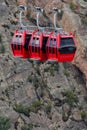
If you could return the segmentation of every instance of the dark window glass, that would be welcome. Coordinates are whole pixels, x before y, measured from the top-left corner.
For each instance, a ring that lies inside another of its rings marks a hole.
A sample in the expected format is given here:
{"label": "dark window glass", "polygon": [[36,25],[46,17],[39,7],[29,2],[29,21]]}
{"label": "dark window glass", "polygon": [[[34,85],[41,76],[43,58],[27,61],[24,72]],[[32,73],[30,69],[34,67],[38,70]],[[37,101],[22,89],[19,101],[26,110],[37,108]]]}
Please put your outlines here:
{"label": "dark window glass", "polygon": [[31,38],[31,34],[30,34],[26,35],[26,37],[24,47],[27,52],[29,44]]}
{"label": "dark window glass", "polygon": [[70,54],[75,52],[76,50],[76,48],[74,44],[73,38],[61,38],[60,42],[60,46],[59,51],[61,54]]}
{"label": "dark window glass", "polygon": [[73,38],[61,38],[60,43],[60,47],[62,47],[70,45],[74,45],[74,43]]}
{"label": "dark window glass", "polygon": [[43,37],[42,46],[42,52],[45,53],[46,53],[46,46],[48,38],[49,37]]}
{"label": "dark window glass", "polygon": [[74,46],[68,46],[70,47],[65,47],[59,48],[59,52],[62,54],[71,54],[75,52],[76,51],[76,47]]}

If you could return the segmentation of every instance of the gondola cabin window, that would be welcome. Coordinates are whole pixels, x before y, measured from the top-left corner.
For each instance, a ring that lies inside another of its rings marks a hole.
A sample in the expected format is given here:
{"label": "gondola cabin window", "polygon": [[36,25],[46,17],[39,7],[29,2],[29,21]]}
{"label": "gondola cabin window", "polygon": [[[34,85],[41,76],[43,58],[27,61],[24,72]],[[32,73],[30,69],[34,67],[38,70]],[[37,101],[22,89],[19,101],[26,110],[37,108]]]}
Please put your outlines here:
{"label": "gondola cabin window", "polygon": [[74,43],[73,38],[61,38],[60,43],[60,47],[66,46],[69,45],[74,45]]}
{"label": "gondola cabin window", "polygon": [[39,38],[35,38],[35,36],[32,41],[32,52],[37,52],[40,47],[40,45]]}
{"label": "gondola cabin window", "polygon": [[48,35],[47,37],[43,37],[42,47],[42,51],[44,55],[46,52],[46,46],[48,38]]}
{"label": "gondola cabin window", "polygon": [[24,47],[27,52],[29,48],[29,43],[32,35],[31,34],[27,34],[26,36],[25,43]]}
{"label": "gondola cabin window", "polygon": [[14,50],[18,50],[16,49],[20,50],[20,46],[22,42],[22,36],[20,35],[16,35],[13,40],[13,42]]}
{"label": "gondola cabin window", "polygon": [[75,52],[76,50],[76,48],[74,44],[73,38],[61,38],[60,42],[60,46],[59,51],[61,54],[70,54]]}

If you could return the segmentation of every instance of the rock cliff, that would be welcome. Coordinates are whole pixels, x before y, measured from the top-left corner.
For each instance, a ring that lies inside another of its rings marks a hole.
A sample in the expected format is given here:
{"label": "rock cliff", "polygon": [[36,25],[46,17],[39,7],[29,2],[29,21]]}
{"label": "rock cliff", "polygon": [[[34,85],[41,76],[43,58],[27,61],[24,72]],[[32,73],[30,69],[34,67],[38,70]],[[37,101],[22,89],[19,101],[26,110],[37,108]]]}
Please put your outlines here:
{"label": "rock cliff", "polygon": [[[87,56],[86,26],[82,20],[84,21],[84,17],[86,17],[85,11],[87,2],[83,2],[79,0],[72,0],[72,4],[70,0],[34,0],[36,1],[28,0],[1,0],[0,3],[0,113],[0,129],[13,130],[78,130],[76,129],[83,130],[87,130],[87,93],[86,89],[87,85]],[[48,62],[41,63],[34,61],[30,61],[27,59],[16,58],[12,56],[12,53],[10,47],[10,43],[15,29],[19,27],[19,14],[17,6],[21,4],[26,5],[28,10],[24,15],[23,20],[24,24],[28,24],[32,25],[36,24],[35,14],[34,10],[34,6],[40,6],[45,9],[44,16],[41,16],[40,25],[48,25],[53,26],[52,12],[52,8],[55,6],[63,10],[62,18],[58,17],[58,25],[63,27],[65,31],[71,31],[74,33],[77,45],[77,53],[75,59],[72,63],[46,63]],[[1,124],[4,124],[3,127]]]}

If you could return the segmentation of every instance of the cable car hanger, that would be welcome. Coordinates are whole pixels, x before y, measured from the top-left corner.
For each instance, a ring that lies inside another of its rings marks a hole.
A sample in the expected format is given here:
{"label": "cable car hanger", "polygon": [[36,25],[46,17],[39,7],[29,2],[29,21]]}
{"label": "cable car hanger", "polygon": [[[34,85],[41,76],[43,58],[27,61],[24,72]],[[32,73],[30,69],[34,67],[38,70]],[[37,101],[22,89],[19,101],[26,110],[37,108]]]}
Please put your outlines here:
{"label": "cable car hanger", "polygon": [[[60,33],[61,32],[64,30],[61,28],[57,28],[56,24],[58,11],[60,14],[61,10],[57,8],[53,8],[54,16],[54,27],[47,27],[49,26],[44,27],[40,27],[39,22],[39,17],[42,12],[43,14],[43,9],[40,7],[35,7],[36,15],[36,22],[37,26],[29,26],[29,27],[34,28],[36,28],[40,31],[45,31],[45,29],[49,29],[50,30],[51,29],[56,31]],[[29,30],[27,29],[29,28],[23,24],[22,20],[22,16],[23,12],[27,10],[27,7],[23,6],[25,5],[20,5],[19,7],[20,15],[19,20],[20,24],[20,28],[22,29]]]}
{"label": "cable car hanger", "polygon": [[22,17],[23,11],[26,11],[27,9],[28,8],[22,5],[20,5],[19,8],[20,13],[19,20],[21,29],[27,29],[27,26],[23,26],[25,25],[22,23]]}
{"label": "cable car hanger", "polygon": [[54,18],[54,27],[55,31],[62,32],[64,30],[61,28],[57,28],[56,24],[58,11],[60,14],[61,10],[57,8],[53,8]]}

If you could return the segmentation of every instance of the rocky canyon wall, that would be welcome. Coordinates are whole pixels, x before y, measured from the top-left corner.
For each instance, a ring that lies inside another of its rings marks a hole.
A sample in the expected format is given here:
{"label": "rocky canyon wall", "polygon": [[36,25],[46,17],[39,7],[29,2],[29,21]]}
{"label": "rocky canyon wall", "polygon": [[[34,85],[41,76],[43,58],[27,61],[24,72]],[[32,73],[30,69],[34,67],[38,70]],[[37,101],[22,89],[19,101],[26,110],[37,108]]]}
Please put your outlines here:
{"label": "rocky canyon wall", "polygon": [[[35,6],[39,6],[45,9],[46,15],[46,16],[50,18],[49,19],[53,24],[53,19],[52,8],[56,6],[56,7],[61,8],[63,9],[64,13],[62,18],[63,19],[58,22],[58,23],[65,31],[70,32],[70,31],[74,33],[77,49],[77,50],[75,58],[73,62],[73,64],[79,68],[84,75],[84,77],[86,81],[86,87],[87,85],[87,37],[86,39],[87,35],[86,33],[84,34],[85,29],[82,24],[81,21],[81,19],[77,13],[73,12],[70,8],[70,2],[73,2],[78,5],[76,5],[79,11],[80,9],[81,11],[80,6],[80,5],[83,6],[83,4],[80,0],[76,1],[78,0],[71,0],[73,1],[68,0],[64,0],[54,1],[50,0],[50,1],[45,0],[44,2],[42,1],[34,0],[36,1],[21,0],[23,1],[19,0],[18,1],[19,6],[21,4],[22,4],[26,6],[31,9],[32,8],[34,7],[29,5],[33,4]],[[33,13],[34,13],[33,11],[31,17],[33,17]],[[43,25],[42,21],[44,20],[40,21]],[[83,13],[83,12],[84,11],[80,12]],[[48,4],[45,4],[46,3]],[[47,20],[46,21],[47,23]]]}
{"label": "rocky canyon wall", "polygon": [[62,18],[62,22],[63,28],[64,30],[70,32],[70,31],[74,33],[72,34],[74,34],[77,48],[77,50],[75,58],[73,62],[73,64],[79,68],[84,75],[84,77],[86,81],[86,87],[87,85],[87,38],[86,40],[87,34],[83,33],[81,33],[82,31],[82,26],[80,16],[79,18],[78,14],[73,13],[65,4],[64,9],[64,14]]}

